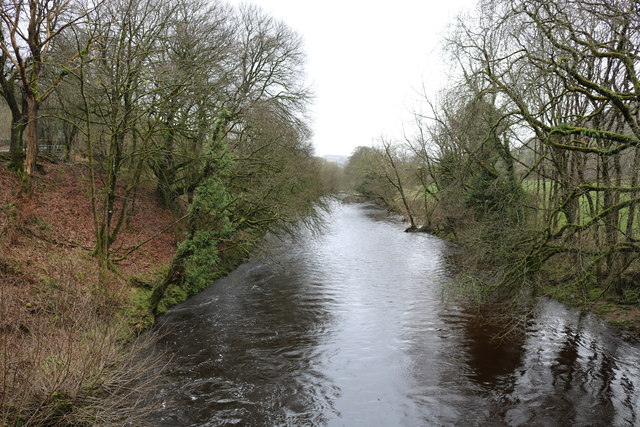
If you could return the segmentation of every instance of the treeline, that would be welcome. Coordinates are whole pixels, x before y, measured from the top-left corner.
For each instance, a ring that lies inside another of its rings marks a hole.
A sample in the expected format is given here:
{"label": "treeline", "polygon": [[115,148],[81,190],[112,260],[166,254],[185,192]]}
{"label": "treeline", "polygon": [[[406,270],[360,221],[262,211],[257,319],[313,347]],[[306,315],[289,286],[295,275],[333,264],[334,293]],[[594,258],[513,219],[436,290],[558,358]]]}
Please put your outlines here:
{"label": "treeline", "polygon": [[480,266],[493,289],[516,290],[527,284],[554,283],[569,286],[578,298],[590,299],[616,294],[628,303],[638,303],[640,259],[640,146],[640,3],[629,0],[598,2],[583,0],[482,0],[474,14],[459,18],[445,44],[458,79],[435,100],[429,100],[430,112],[415,115],[415,128],[400,141],[382,140],[377,147],[360,147],[352,154],[346,171],[355,189],[402,212],[410,222],[410,227],[446,235],[465,243],[471,257]]}
{"label": "treeline", "polygon": [[90,201],[95,225],[95,255],[103,274],[113,266],[112,248],[135,205],[138,192],[154,190],[163,205],[173,210],[184,235],[164,284],[157,288],[153,298],[156,305],[168,291],[178,299],[205,286],[218,271],[222,252],[241,254],[267,231],[291,231],[303,219],[312,218],[321,196],[332,190],[324,172],[335,173],[331,167],[313,156],[305,111],[311,95],[304,85],[304,53],[300,36],[253,5],[232,8],[224,3],[198,0],[125,0],[107,1],[77,0],[18,1],[3,2],[0,8],[0,66],[0,92],[11,112],[10,166],[23,177],[24,191],[36,198],[42,195],[32,193],[32,181],[38,173],[37,152],[46,144],[64,147],[64,160],[83,162],[88,168]]}

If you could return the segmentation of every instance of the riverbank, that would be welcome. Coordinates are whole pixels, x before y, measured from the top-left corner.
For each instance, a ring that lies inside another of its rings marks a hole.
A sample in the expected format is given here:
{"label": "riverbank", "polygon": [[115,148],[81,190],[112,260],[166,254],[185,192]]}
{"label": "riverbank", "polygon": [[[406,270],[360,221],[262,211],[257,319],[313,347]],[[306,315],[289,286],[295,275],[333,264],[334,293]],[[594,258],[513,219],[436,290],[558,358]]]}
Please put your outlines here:
{"label": "riverbank", "polygon": [[554,299],[564,304],[586,311],[594,313],[599,317],[612,325],[628,332],[640,338],[640,307],[637,302],[634,302],[635,295],[626,296],[624,295],[620,296],[609,293],[604,293],[598,289],[589,291],[570,283],[560,284],[554,284],[550,274],[547,281],[543,282],[541,289],[541,293]]}
{"label": "riverbank", "polygon": [[125,402],[114,403],[113,396],[126,399],[134,393],[141,367],[132,368],[136,333],[147,328],[155,321],[146,301],[153,285],[163,277],[175,251],[179,232],[173,214],[158,204],[152,191],[141,186],[132,209],[113,249],[114,267],[104,282],[99,283],[97,264],[91,252],[96,242],[88,189],[88,169],[82,164],[43,163],[43,173],[34,178],[34,197],[28,198],[20,195],[20,179],[0,162],[0,315],[0,376],[2,383],[0,401],[0,425],[52,423],[73,424],[91,423],[97,419],[107,420],[118,415],[116,406]]}
{"label": "riverbank", "polygon": [[[635,336],[640,336],[640,302],[636,293],[626,292],[620,296],[611,289],[604,289],[596,283],[586,284],[581,282],[580,278],[565,273],[567,269],[564,263],[571,262],[565,259],[556,259],[541,267],[539,271],[532,272],[524,278],[525,282],[517,285],[514,291],[519,294],[524,289],[528,290],[523,294],[528,295],[532,291],[535,295],[548,297],[563,304],[573,307],[585,312],[591,312],[606,322]],[[460,270],[464,271],[465,277],[474,276],[479,280],[473,280],[474,285],[483,288],[481,292],[490,299],[503,297],[510,294],[509,290],[501,289],[495,285],[509,267],[507,254],[502,258],[493,256],[494,260],[490,262],[482,261],[486,250],[477,244],[477,239],[467,239],[467,233],[474,233],[474,230],[461,230],[455,235],[439,236],[450,240],[460,245],[460,257],[464,259],[461,263]],[[496,249],[499,254],[504,253],[505,249]],[[506,299],[515,302],[513,298]],[[491,296],[492,291],[497,294]]]}
{"label": "riverbank", "polygon": [[[182,198],[176,201],[176,212],[163,208],[157,198],[157,181],[143,174],[133,180],[123,168],[114,192],[111,242],[102,272],[94,252],[96,239],[94,214],[99,216],[91,205],[90,169],[81,161],[67,165],[39,158],[38,173],[32,177],[32,196],[20,194],[21,184],[18,175],[8,169],[9,158],[0,154],[0,292],[0,424],[89,425],[108,422],[118,424],[121,415],[130,423],[138,404],[143,406],[150,401],[140,387],[149,383],[147,374],[159,370],[137,365],[139,360],[150,364],[145,351],[136,351],[138,336],[156,322],[154,318],[231,271],[244,260],[275,221],[293,222],[314,212],[313,197],[319,197],[325,190],[295,192],[277,181],[268,187],[268,194],[282,193],[284,198],[270,204],[271,199],[257,200],[258,208],[253,205],[253,187],[238,189],[243,198],[237,202],[235,214],[243,217],[233,228],[226,214],[219,218],[211,216],[227,193],[218,187],[219,182],[209,181],[210,189],[221,199],[200,199],[197,221],[189,217],[194,212]],[[187,218],[200,227],[186,240]],[[95,181],[106,181],[97,168]],[[103,194],[98,190],[98,203]]]}
{"label": "riverbank", "polygon": [[[547,296],[557,301],[584,311],[592,312],[605,321],[636,336],[640,336],[640,293],[629,290],[622,295],[618,295],[610,289],[579,284],[577,279],[566,274],[567,268],[562,264],[567,261],[559,259],[542,266],[541,270],[531,275],[530,284],[537,294]],[[500,275],[500,269],[504,267],[504,261],[514,254],[508,253],[498,245],[489,249],[481,235],[483,225],[470,220],[457,222],[458,227],[454,229],[448,226],[432,227],[418,227],[418,231],[431,233],[443,239],[460,245],[459,255],[455,257],[460,271],[464,271],[465,278],[458,279],[467,282],[469,275],[474,276],[473,286],[485,286],[487,282],[495,281]],[[386,201],[352,193],[346,200],[372,202],[394,214],[404,215],[404,222],[408,221],[400,200]],[[487,293],[476,289],[471,291],[474,295]],[[626,281],[634,281],[636,277],[625,277]],[[458,288],[469,290],[467,285],[463,285]],[[491,251],[491,261],[486,260]],[[513,238],[508,232],[506,238]],[[480,277],[485,278],[476,281]]]}

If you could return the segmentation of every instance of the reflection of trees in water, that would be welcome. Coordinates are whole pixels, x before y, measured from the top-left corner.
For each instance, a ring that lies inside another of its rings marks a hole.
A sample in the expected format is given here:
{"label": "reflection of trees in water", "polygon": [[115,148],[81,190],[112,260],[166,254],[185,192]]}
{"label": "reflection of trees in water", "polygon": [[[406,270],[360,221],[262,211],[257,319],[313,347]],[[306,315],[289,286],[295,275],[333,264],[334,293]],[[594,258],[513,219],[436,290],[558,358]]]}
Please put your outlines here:
{"label": "reflection of trees in water", "polygon": [[[600,339],[590,334],[588,327],[584,325],[585,313],[578,313],[573,316],[568,312],[564,312],[570,323],[558,330],[555,341],[557,353],[549,369],[551,379],[547,395],[549,400],[553,398],[558,401],[558,416],[562,415],[563,419],[577,423],[589,422],[589,414],[597,415],[597,422],[606,425],[615,425],[616,407],[615,401],[618,397],[614,391],[617,374],[619,370],[614,358],[618,357],[618,347],[614,342]],[[599,342],[606,345],[601,348]]]}
{"label": "reflection of trees in water", "polygon": [[501,419],[508,424],[601,425],[636,425],[638,421],[637,413],[640,402],[640,380],[637,367],[638,349],[627,345],[610,330],[583,313],[568,309],[556,303],[543,303],[543,315],[532,320],[526,328],[514,329],[507,339],[496,339],[504,331],[506,319],[493,317],[491,312],[462,310],[466,315],[451,316],[450,312],[441,316],[450,327],[460,330],[459,339],[451,353],[458,354],[459,369],[469,381],[479,386],[474,391],[485,406],[478,412],[491,414],[491,419]]}
{"label": "reflection of trees in water", "polygon": [[636,364],[629,365],[629,354],[624,354],[628,350],[637,355],[637,349],[629,348],[625,350],[620,346],[623,341],[613,335],[612,331],[583,313],[568,309],[556,303],[543,303],[543,312],[529,329],[524,346],[525,351],[520,374],[515,377],[514,389],[509,399],[512,403],[505,408],[505,419],[513,423],[551,421],[559,425],[634,425],[636,418],[637,406],[639,399],[637,386],[625,387],[626,369]]}
{"label": "reflection of trees in water", "polygon": [[578,346],[582,339],[581,333],[575,331],[567,325],[560,335],[564,338],[561,345],[554,363],[550,368],[553,379],[552,384],[559,393],[563,392],[571,389],[574,383],[580,381],[580,359]]}
{"label": "reflection of trees in water", "polygon": [[476,383],[490,388],[497,387],[511,387],[513,382],[512,375],[521,366],[524,349],[523,344],[525,336],[524,330],[518,329],[512,329],[508,335],[504,335],[506,329],[511,326],[510,319],[504,316],[497,317],[493,315],[495,307],[486,307],[481,310],[469,313],[470,315],[463,324],[463,343],[462,347],[467,357],[467,363],[471,371],[469,378]]}

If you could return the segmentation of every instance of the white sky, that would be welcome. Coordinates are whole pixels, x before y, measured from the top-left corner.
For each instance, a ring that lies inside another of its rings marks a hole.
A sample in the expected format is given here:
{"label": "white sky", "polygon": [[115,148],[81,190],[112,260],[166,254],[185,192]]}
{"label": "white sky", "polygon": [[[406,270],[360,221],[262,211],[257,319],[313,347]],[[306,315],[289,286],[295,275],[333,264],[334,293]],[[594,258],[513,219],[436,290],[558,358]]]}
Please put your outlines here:
{"label": "white sky", "polygon": [[[445,84],[446,73],[441,66],[440,44],[448,25],[463,8],[473,7],[475,0],[306,0],[247,0],[258,5],[275,18],[283,21],[302,36],[305,42],[308,79],[315,96],[311,111],[314,146],[318,156],[329,154],[349,155],[357,145],[370,145],[382,135],[392,139],[401,137],[403,126],[410,129],[411,123],[410,111],[414,110],[423,85],[431,96]],[[240,4],[243,0],[228,0],[232,4]]]}

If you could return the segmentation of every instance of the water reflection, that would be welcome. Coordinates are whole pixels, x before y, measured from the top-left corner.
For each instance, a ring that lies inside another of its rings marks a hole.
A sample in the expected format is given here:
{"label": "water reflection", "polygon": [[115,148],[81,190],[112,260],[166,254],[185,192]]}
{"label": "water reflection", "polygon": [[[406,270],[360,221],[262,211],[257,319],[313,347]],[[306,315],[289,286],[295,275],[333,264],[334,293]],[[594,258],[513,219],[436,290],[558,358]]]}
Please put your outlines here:
{"label": "water reflection", "polygon": [[402,233],[402,223],[386,218],[381,211],[366,205],[336,205],[323,237],[273,243],[277,264],[252,261],[169,313],[163,320],[168,333],[159,346],[175,355],[166,372],[171,386],[161,392],[167,409],[150,417],[153,425],[424,425],[443,424],[488,425],[636,425],[640,393],[639,346],[626,340],[593,318],[545,300],[526,330],[503,341],[493,339],[501,326],[486,321],[486,314],[469,310],[457,301],[443,296],[442,283],[448,279],[445,261],[446,243],[424,234]]}
{"label": "water reflection", "polygon": [[524,351],[524,331],[516,328],[504,337],[505,329],[511,327],[505,319],[495,319],[495,313],[487,312],[489,308],[476,312],[469,312],[469,316],[464,319],[463,326],[463,343],[462,347],[467,354],[466,363],[470,369],[469,379],[488,389],[499,387],[506,391],[512,385],[513,375],[521,364]]}
{"label": "water reflection", "polygon": [[[229,423],[259,424],[268,419],[275,424],[287,421],[296,424],[320,424],[326,406],[331,400],[332,389],[318,386],[326,382],[322,374],[313,368],[313,352],[329,314],[315,307],[310,310],[305,309],[305,302],[298,299],[293,288],[277,286],[279,277],[271,268],[255,261],[241,267],[229,277],[218,282],[212,290],[191,299],[187,304],[175,309],[165,317],[164,322],[170,331],[162,344],[176,350],[168,373],[172,380],[172,387],[164,390],[171,410],[161,414],[156,424],[171,425],[184,425],[209,422],[213,425]],[[315,298],[306,290],[307,303]]]}
{"label": "water reflection", "polygon": [[572,310],[550,301],[545,301],[541,306],[541,311],[527,333],[525,347],[525,357],[516,379],[515,390],[510,396],[511,403],[504,418],[512,424],[525,424],[533,422],[553,422],[565,425],[637,425],[637,413],[640,402],[640,372],[638,368],[640,353],[637,343],[626,342],[619,334],[605,326],[592,316]]}

